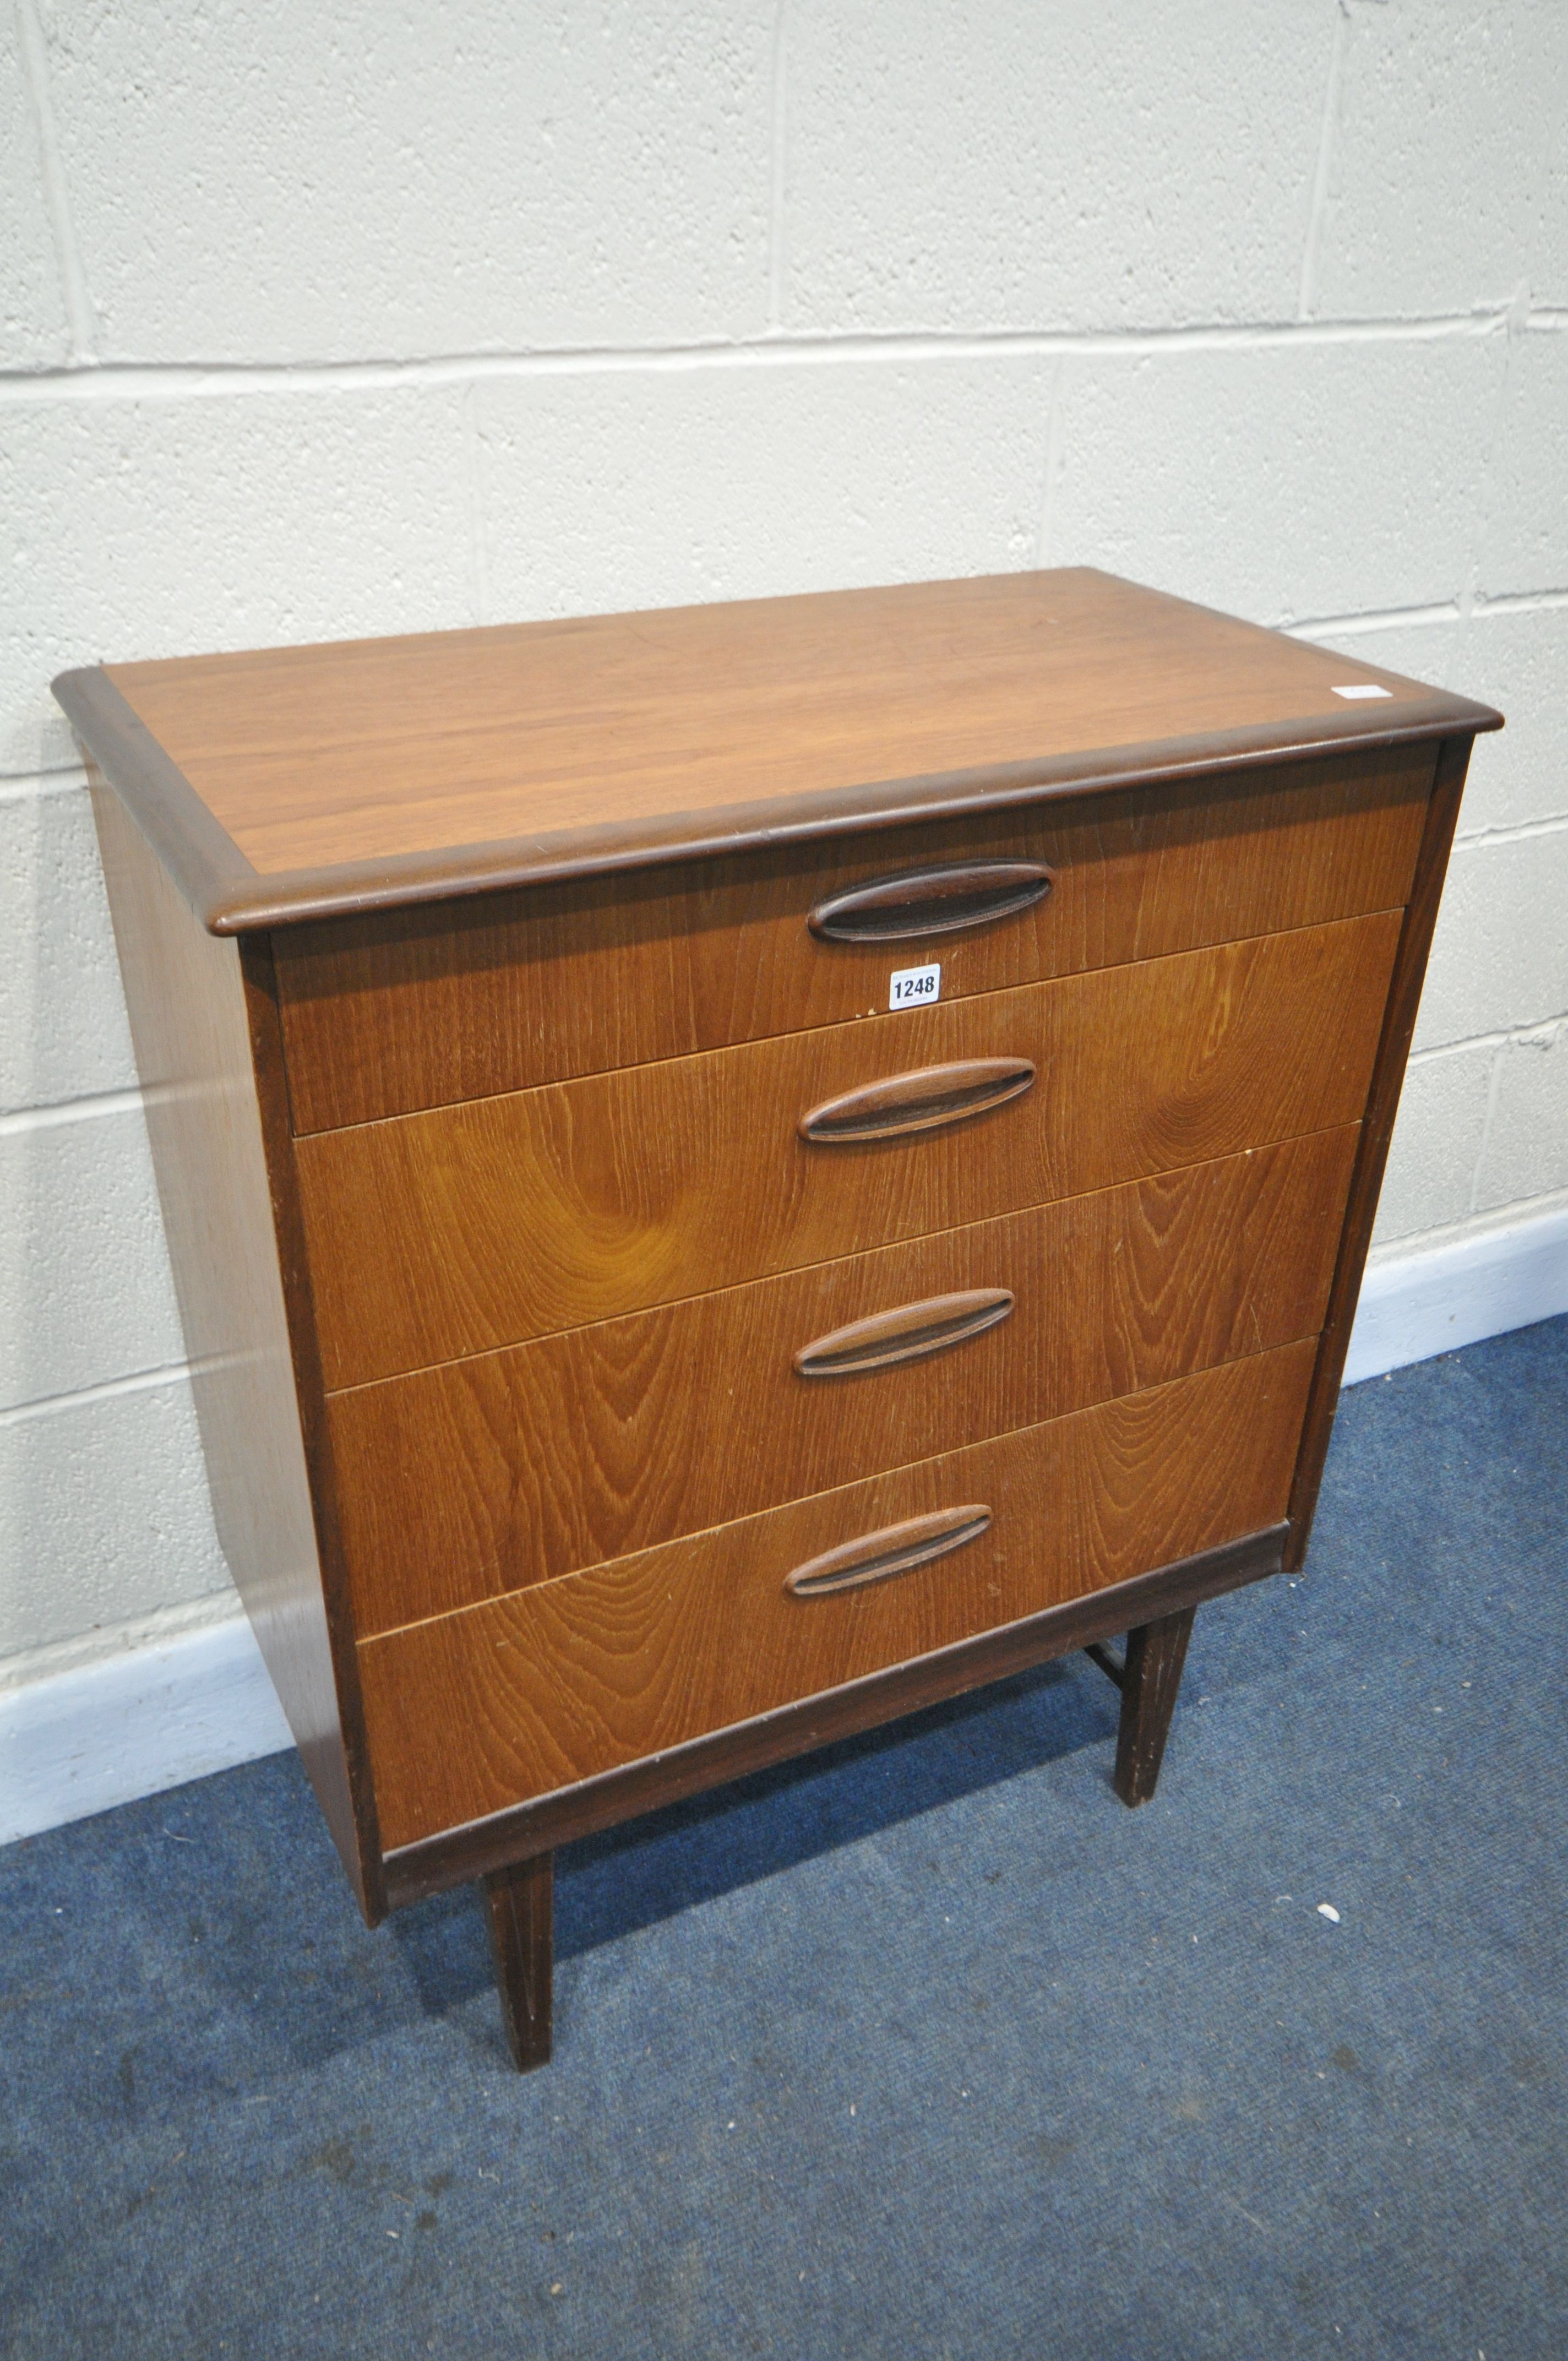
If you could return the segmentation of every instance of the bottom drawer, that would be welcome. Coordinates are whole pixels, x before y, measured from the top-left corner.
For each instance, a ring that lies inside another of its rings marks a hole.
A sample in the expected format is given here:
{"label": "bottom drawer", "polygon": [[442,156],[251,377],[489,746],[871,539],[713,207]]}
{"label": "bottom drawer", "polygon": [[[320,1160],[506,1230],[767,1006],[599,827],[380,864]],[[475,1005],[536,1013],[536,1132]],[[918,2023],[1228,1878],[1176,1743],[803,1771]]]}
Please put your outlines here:
{"label": "bottom drawer", "polygon": [[[1282,1521],[1317,1342],[1310,1338],[362,1642],[358,1653],[381,1838],[388,1851],[821,1692]],[[885,1578],[838,1587],[847,1545],[900,1524],[961,1510],[975,1511],[948,1533],[904,1536],[906,1551],[945,1539],[956,1545]],[[826,1557],[809,1596],[786,1588],[787,1577]]]}

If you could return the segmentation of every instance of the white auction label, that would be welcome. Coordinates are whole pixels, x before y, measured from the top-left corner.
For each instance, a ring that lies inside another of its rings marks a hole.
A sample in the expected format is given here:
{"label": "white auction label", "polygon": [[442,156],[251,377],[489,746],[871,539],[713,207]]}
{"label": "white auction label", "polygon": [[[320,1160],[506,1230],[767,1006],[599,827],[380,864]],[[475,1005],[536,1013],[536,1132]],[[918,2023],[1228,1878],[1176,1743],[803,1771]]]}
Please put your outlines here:
{"label": "white auction label", "polygon": [[939,962],[891,972],[888,1006],[890,1011],[918,1005],[928,1005],[939,1000],[941,967]]}

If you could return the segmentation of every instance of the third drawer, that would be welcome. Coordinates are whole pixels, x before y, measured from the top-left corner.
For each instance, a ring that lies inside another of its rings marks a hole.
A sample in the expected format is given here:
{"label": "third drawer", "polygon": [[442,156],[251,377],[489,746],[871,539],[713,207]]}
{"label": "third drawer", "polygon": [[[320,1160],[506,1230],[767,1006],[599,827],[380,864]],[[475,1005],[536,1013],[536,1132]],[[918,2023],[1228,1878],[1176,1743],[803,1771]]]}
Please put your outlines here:
{"label": "third drawer", "polygon": [[[955,1644],[1085,1594],[1274,1525],[1283,1519],[1316,1345],[1309,1340],[1236,1362],[362,1643],[358,1654],[380,1833],[389,1850]],[[897,1546],[911,1522],[948,1524],[954,1546],[864,1587],[792,1591],[792,1574]]]}

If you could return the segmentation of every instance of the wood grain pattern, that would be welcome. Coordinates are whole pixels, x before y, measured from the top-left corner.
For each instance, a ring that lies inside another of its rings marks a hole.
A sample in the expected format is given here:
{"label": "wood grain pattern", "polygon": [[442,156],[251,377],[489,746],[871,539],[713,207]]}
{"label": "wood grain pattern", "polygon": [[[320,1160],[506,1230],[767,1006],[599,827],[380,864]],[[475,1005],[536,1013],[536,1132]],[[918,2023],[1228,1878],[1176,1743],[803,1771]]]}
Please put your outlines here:
{"label": "wood grain pattern", "polygon": [[[329,1427],[357,1632],[367,1636],[972,1443],[1316,1332],[1321,1323],[1357,1133],[1353,1126],[1235,1157],[330,1397]],[[1014,1315],[947,1356],[826,1383],[802,1382],[790,1365],[799,1344],[881,1308],[998,1282],[1016,1290]]]}
{"label": "wood grain pattern", "polygon": [[[383,1831],[392,1849],[927,1653],[1278,1521],[1284,1510],[1315,1345],[1284,1347],[732,1526],[361,1644],[366,1702]],[[970,1499],[989,1502],[994,1521],[976,1542],[916,1574],[802,1606],[781,1589],[784,1573],[850,1536]]]}
{"label": "wood grain pattern", "polygon": [[638,1761],[389,1851],[384,1866],[393,1906],[430,1895],[550,1847],[568,1842],[1015,1674],[1178,1609],[1277,1574],[1288,1527],[1281,1522],[915,1659]]}
{"label": "wood grain pattern", "polygon": [[813,941],[804,920],[816,902],[894,867],[983,857],[1048,861],[1057,881],[1047,902],[977,932],[938,940],[944,1002],[1086,970],[1392,907],[1406,902],[1432,773],[1432,749],[1418,746],[1272,769],[823,843],[287,929],[275,944],[295,1126],[309,1132],[863,1017],[887,1009],[889,972],[909,961],[879,947]]}
{"label": "wood grain pattern", "polygon": [[[298,1164],[327,1382],[337,1389],[1166,1170],[1360,1117],[1401,914],[1395,912],[1057,981],[1020,990],[301,1139]],[[1036,1090],[989,1116],[914,1138],[820,1148],[795,1137],[797,1113],[904,1061],[934,1063],[999,1053],[1027,1057],[1044,1078]]]}
{"label": "wood grain pattern", "polygon": [[331,1831],[367,1916],[379,1915],[379,1846],[363,1761],[356,1663],[346,1613],[330,1620],[302,1433],[288,1309],[275,1235],[266,1148],[292,1155],[282,1104],[281,1054],[275,1016],[243,971],[239,947],[205,935],[119,801],[90,763],[89,775],[108,893],[218,1538]]}
{"label": "wood grain pattern", "polygon": [[1291,1536],[1286,1565],[1294,1572],[1304,1563],[1411,1040],[1471,751],[1468,737],[1445,741],[1441,750],[1410,899],[1405,914],[1345,1214],[1343,1235],[1291,1497]]}
{"label": "wood grain pattern", "polygon": [[[1318,648],[1083,569],[865,590],[110,668],[109,678],[258,874],[207,916],[220,929],[579,871],[966,807],[1004,796],[1489,726],[1487,710]],[[1337,700],[1332,683],[1376,681],[1391,692],[1372,705]]]}

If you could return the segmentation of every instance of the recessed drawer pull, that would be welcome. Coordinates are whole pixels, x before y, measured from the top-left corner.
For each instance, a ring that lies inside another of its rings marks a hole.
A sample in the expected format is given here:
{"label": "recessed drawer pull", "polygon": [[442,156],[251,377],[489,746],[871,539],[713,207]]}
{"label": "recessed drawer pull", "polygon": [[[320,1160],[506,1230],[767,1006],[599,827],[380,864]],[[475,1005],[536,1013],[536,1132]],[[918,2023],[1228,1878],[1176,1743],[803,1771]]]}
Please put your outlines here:
{"label": "recessed drawer pull", "polygon": [[865,1141],[948,1125],[989,1110],[1027,1092],[1035,1079],[1035,1064],[1024,1059],[1004,1058],[966,1060],[911,1071],[869,1084],[817,1106],[801,1116],[797,1129],[804,1139],[822,1143]]}
{"label": "recessed drawer pull", "polygon": [[842,1544],[794,1569],[785,1578],[784,1587],[796,1598],[810,1598],[875,1582],[909,1571],[966,1545],[987,1530],[992,1519],[989,1505],[972,1504],[917,1517]]}
{"label": "recessed drawer pull", "polygon": [[793,1356],[792,1367],[802,1378],[832,1378],[872,1370],[935,1355],[982,1334],[1009,1316],[1015,1300],[1012,1291],[999,1288],[957,1292],[912,1303],[850,1323],[800,1348]]}
{"label": "recessed drawer pull", "polygon": [[1044,899],[1053,887],[1053,873],[1043,864],[1031,861],[993,859],[971,861],[903,872],[875,878],[827,898],[811,910],[806,925],[817,939],[861,943],[878,943],[975,928],[1015,915]]}

